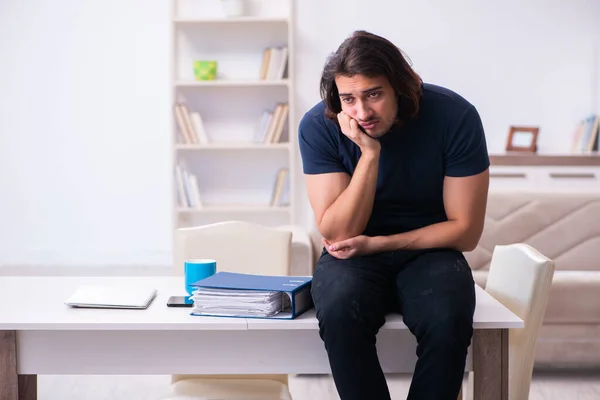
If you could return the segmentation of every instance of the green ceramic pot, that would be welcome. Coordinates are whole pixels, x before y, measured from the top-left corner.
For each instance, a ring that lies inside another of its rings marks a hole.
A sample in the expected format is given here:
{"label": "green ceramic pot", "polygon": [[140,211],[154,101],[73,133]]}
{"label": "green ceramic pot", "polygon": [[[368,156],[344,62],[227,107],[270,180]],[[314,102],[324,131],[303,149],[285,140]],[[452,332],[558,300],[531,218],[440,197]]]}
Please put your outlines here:
{"label": "green ceramic pot", "polygon": [[216,79],[217,69],[217,61],[197,60],[199,61],[194,61],[194,75],[197,80],[212,80]]}

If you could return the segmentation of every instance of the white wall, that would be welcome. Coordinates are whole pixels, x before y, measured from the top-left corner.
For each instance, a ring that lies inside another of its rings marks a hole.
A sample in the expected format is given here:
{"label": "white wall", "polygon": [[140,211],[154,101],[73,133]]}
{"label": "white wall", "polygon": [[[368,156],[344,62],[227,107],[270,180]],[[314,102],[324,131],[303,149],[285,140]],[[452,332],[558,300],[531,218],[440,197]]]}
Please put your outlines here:
{"label": "white wall", "polygon": [[0,3],[0,181],[2,193],[0,203],[0,264],[100,264],[167,263],[170,248],[169,137],[170,84],[169,39],[169,5],[167,1],[121,0],[86,1],[76,0],[62,1],[38,0],[34,1],[4,0]]}
{"label": "white wall", "polygon": [[[167,264],[170,259],[170,171],[169,4],[168,0],[38,1],[3,0],[0,4],[0,254],[0,264]],[[491,4],[470,0],[429,2],[373,0],[368,3],[355,0],[296,0],[298,117],[318,99],[318,77],[327,54],[355,29],[366,29],[390,38],[408,54],[425,81],[445,85],[461,93],[477,106],[483,118],[491,152],[501,152],[509,125],[532,124],[541,126],[540,151],[558,152],[567,147],[575,122],[591,111],[600,112],[599,63],[593,52],[600,50],[600,3],[594,0],[496,1]],[[310,209],[305,202],[300,211],[301,223],[311,223]]]}

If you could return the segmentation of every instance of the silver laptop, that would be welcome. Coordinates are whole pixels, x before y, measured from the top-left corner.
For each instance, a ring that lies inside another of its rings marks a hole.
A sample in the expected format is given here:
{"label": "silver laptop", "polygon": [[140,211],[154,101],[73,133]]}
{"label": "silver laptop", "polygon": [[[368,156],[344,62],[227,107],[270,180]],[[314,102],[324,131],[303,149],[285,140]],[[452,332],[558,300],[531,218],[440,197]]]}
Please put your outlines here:
{"label": "silver laptop", "polygon": [[130,309],[146,309],[158,293],[156,289],[124,286],[119,286],[81,285],[64,303],[70,307],[87,308],[107,308]]}

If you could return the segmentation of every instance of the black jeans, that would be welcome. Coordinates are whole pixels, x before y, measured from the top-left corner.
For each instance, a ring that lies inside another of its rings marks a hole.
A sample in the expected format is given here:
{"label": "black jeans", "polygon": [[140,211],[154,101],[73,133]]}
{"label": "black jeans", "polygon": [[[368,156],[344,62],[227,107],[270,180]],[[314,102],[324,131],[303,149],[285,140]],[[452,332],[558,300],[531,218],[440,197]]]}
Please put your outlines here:
{"label": "black jeans", "polygon": [[314,272],[311,291],[320,328],[320,335],[324,342],[336,387],[341,400],[385,400],[391,397],[377,356],[376,335],[385,321],[385,315],[390,312],[401,312],[405,323],[417,340],[417,361],[408,396],[409,400],[456,400],[461,386],[468,348],[472,339],[475,302],[474,282],[471,269],[462,253],[448,249],[434,249],[423,251],[398,251],[342,260],[334,258],[324,250]]}

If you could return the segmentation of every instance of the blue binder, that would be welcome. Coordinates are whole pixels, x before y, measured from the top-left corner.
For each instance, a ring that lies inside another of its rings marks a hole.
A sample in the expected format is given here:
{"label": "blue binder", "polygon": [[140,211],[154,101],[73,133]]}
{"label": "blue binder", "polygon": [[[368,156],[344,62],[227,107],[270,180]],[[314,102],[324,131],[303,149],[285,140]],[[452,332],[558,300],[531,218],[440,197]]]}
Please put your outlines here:
{"label": "blue binder", "polygon": [[273,276],[253,274],[246,274],[227,272],[218,272],[218,273],[194,283],[191,286],[198,288],[251,291],[271,291],[280,292],[282,296],[286,296],[290,299],[286,302],[286,307],[278,313],[273,316],[262,317],[243,315],[226,315],[194,311],[190,314],[201,316],[217,316],[251,318],[288,319],[293,319],[312,308],[313,306],[310,290],[312,282],[312,277],[308,276]]}

